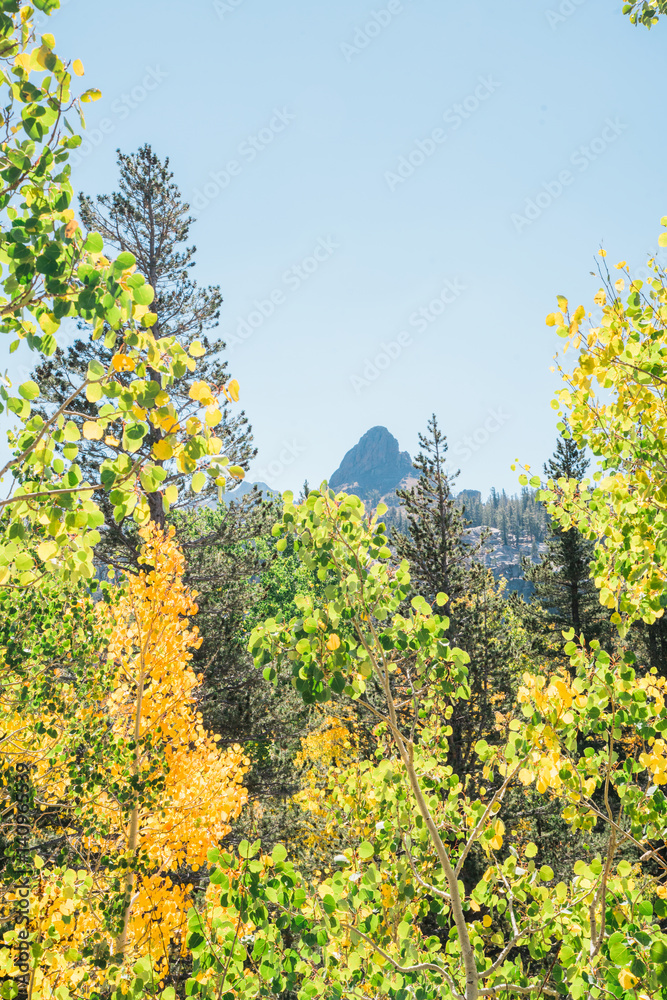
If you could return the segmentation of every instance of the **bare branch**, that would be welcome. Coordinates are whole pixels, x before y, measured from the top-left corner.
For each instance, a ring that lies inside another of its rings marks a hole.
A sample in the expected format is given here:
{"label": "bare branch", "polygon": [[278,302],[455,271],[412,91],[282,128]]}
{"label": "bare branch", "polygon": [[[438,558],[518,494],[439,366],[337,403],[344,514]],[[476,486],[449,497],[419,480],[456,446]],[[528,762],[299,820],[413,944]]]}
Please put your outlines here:
{"label": "bare branch", "polygon": [[512,780],[524,762],[523,759],[512,772],[508,775],[503,783],[491,799],[485,811],[473,830],[467,843],[460,857],[455,870],[455,874],[457,879],[464,862],[478,835],[481,828],[488,818],[491,811],[496,803],[500,801]]}

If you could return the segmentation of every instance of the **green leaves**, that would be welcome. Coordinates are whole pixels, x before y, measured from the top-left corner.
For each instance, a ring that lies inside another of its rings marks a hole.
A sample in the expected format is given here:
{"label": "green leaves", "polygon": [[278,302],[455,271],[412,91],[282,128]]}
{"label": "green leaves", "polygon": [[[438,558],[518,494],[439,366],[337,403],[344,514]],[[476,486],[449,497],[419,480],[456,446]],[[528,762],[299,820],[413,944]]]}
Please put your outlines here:
{"label": "green leaves", "polygon": [[84,249],[89,252],[97,254],[102,252],[104,247],[104,242],[102,236],[98,233],[92,232],[94,233],[89,233],[84,244]]}
{"label": "green leaves", "polygon": [[133,267],[136,263],[136,259],[133,254],[128,251],[124,251],[116,258],[115,265],[115,271],[122,272]]}
{"label": "green leaves", "polygon": [[641,25],[649,29],[658,22],[660,16],[667,14],[667,0],[634,0],[623,5],[622,13],[628,16],[631,23],[637,25]]}
{"label": "green leaves", "polygon": [[147,306],[153,302],[154,298],[154,291],[150,285],[145,284],[132,290],[134,301],[140,305]]}
{"label": "green leaves", "polygon": [[[304,504],[295,505],[291,494],[286,494],[283,521],[273,530],[283,543],[292,534],[296,551],[307,567],[334,581],[328,591],[328,599],[304,619],[295,619],[281,628],[259,626],[253,632],[249,644],[258,664],[264,666],[269,658],[286,658],[291,664],[296,688],[307,703],[326,702],[335,694],[344,693],[355,699],[365,694],[367,681],[381,658],[407,648],[422,649],[417,668],[425,677],[434,674],[447,679],[453,693],[465,678],[464,654],[452,655],[444,638],[448,621],[438,618],[424,599],[419,597],[409,618],[395,618],[377,633],[377,658],[374,669],[364,644],[370,616],[382,622],[389,621],[406,597],[410,586],[407,563],[392,571],[382,562],[388,549],[385,527],[376,514],[368,516],[358,497],[338,495],[324,489],[311,492]],[[348,638],[341,642],[341,627]]]}
{"label": "green leaves", "polygon": [[274,864],[278,864],[284,862],[287,857],[287,852],[284,846],[280,844],[276,844],[272,851],[272,857]]}
{"label": "green leaves", "polygon": [[35,399],[39,396],[40,392],[39,386],[33,381],[29,381],[19,386],[19,393],[25,400],[31,401]]}
{"label": "green leaves", "polygon": [[[217,393],[199,381],[199,400],[206,400],[206,421],[190,422],[191,412],[177,413],[169,394],[172,381],[195,369],[195,361],[174,338],[155,339],[149,329],[158,317],[147,312],[155,293],[136,269],[136,257],[125,251],[109,263],[100,232],[83,235],[74,215],[67,159],[80,140],[66,114],[73,105],[70,71],[56,53],[54,37],[44,33],[41,46],[31,49],[30,35],[35,8],[49,13],[58,7],[56,0],[10,5],[0,23],[0,45],[8,60],[7,73],[0,77],[4,126],[0,172],[6,192],[4,221],[0,230],[3,297],[3,329],[12,335],[11,352],[24,340],[30,349],[48,357],[56,351],[61,322],[66,318],[85,320],[114,356],[109,370],[98,360],[90,362],[86,384],[74,386],[64,414],[40,418],[31,409],[41,393],[35,381],[24,382],[14,394],[8,384],[0,383],[0,412],[10,410],[21,422],[9,440],[12,458],[0,474],[16,481],[1,505],[8,526],[21,525],[24,536],[0,547],[0,585],[32,585],[37,578],[29,548],[31,531],[40,546],[44,529],[50,531],[58,551],[45,564],[46,573],[62,573],[72,579],[93,578],[92,554],[102,520],[96,500],[106,491],[117,523],[130,515],[141,525],[151,516],[146,494],[163,488],[162,463],[170,463],[172,477],[192,476],[193,490],[203,489],[209,469],[217,479],[212,463],[225,464],[213,429],[220,420]],[[100,444],[100,476],[86,483],[76,462],[81,435]],[[77,396],[84,393],[94,411],[83,417]],[[173,484],[164,491],[164,506],[175,501]],[[96,100],[100,92],[89,88],[80,100]],[[54,126],[59,118],[66,123],[63,137]],[[83,65],[75,60],[72,70],[80,74]]]}
{"label": "green leaves", "polygon": [[571,372],[558,367],[564,384],[553,401],[561,416],[568,416],[568,432],[580,447],[588,447],[598,459],[598,469],[591,481],[548,481],[539,496],[561,530],[574,526],[590,540],[606,539],[597,545],[591,574],[600,590],[601,603],[614,612],[614,621],[624,633],[630,623],[639,619],[652,623],[663,614],[667,593],[667,579],[664,568],[667,545],[667,502],[662,465],[667,442],[667,422],[665,418],[665,386],[667,382],[667,284],[664,270],[651,259],[646,291],[642,291],[642,282],[633,280],[624,261],[616,266],[622,275],[612,284],[611,277],[593,299],[602,312],[601,324],[584,332],[581,327],[585,312],[582,306],[568,320],[563,332],[578,356]]}

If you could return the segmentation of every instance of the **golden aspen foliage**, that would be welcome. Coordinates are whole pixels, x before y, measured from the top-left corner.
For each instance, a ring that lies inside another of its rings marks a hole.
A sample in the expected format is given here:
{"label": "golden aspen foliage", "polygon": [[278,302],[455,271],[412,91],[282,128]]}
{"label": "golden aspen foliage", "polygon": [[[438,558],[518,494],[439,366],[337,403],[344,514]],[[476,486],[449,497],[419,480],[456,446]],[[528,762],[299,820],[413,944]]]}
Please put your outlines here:
{"label": "golden aspen foliage", "polygon": [[[203,871],[208,868],[207,855],[229,833],[248,796],[241,782],[248,763],[240,746],[221,751],[215,738],[204,729],[195,696],[200,680],[189,665],[200,639],[190,620],[196,613],[195,594],[183,583],[184,557],[175,542],[173,529],[164,534],[154,524],[141,529],[140,569],[107,604],[100,602],[94,612],[107,678],[106,692],[95,690],[96,700],[78,700],[75,687],[64,694],[76,711],[70,719],[51,719],[47,731],[38,712],[11,724],[12,765],[28,769],[36,800],[47,813],[68,812],[61,826],[69,844],[68,864],[46,864],[40,853],[38,813],[33,812],[31,838],[37,841],[26,926],[30,933],[30,987],[33,1000],[52,996],[63,985],[80,996],[90,996],[104,982],[119,982],[134,963],[147,960],[159,979],[186,954],[186,918]],[[88,750],[72,737],[87,730],[105,734],[94,747],[105,759],[88,771]],[[16,976],[14,936],[10,933],[0,951],[0,974]],[[20,887],[5,886],[5,904],[16,907]],[[90,779],[81,783],[77,777],[77,761]]]}
{"label": "golden aspen foliage", "polygon": [[164,757],[164,786],[159,802],[145,808],[138,800],[126,823],[126,850],[129,856],[149,858],[151,874],[126,878],[127,903],[117,947],[120,955],[129,947],[134,953],[149,951],[155,957],[165,958],[173,936],[182,937],[182,925],[191,901],[192,883],[178,884],[172,876],[185,864],[193,873],[206,866],[206,855],[230,830],[230,820],[238,816],[247,797],[241,782],[247,763],[240,746],[221,753],[203,726],[200,713],[196,712],[194,692],[200,681],[189,666],[193,650],[201,644],[196,627],[191,627],[188,618],[196,613],[195,595],[183,583],[184,557],[174,541],[174,528],[163,534],[154,524],[140,530],[144,544],[139,562],[146,568],[130,580],[125,594],[112,610],[113,626],[107,653],[117,666],[117,686],[108,705],[117,737],[135,744],[132,777],[138,779],[151,757],[152,748],[159,747]]}

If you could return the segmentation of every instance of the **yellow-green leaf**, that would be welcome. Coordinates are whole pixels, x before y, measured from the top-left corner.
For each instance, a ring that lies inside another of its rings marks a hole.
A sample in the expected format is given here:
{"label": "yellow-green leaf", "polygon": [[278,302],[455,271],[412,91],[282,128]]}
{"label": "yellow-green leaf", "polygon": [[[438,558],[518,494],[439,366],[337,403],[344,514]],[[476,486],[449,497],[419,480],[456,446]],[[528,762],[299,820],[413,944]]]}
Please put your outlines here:
{"label": "yellow-green leaf", "polygon": [[152,453],[155,458],[161,461],[165,461],[169,459],[173,456],[173,448],[171,444],[168,440],[163,438],[154,444],[152,449]]}
{"label": "yellow-green leaf", "polygon": [[52,558],[58,551],[58,546],[56,542],[52,540],[48,540],[41,543],[37,548],[37,553],[40,559],[45,562]]}
{"label": "yellow-green leaf", "polygon": [[94,421],[84,421],[82,429],[83,437],[88,440],[101,440],[103,436],[104,432],[100,424]]}
{"label": "yellow-green leaf", "polygon": [[205,485],[206,481],[206,476],[204,472],[198,470],[192,477],[191,488],[194,493],[199,493]]}
{"label": "yellow-green leaf", "polygon": [[199,340],[195,340],[190,346],[188,350],[190,355],[195,358],[199,358],[205,355],[206,351],[205,349]]}
{"label": "yellow-green leaf", "polygon": [[64,431],[64,437],[66,442],[74,442],[80,440],[81,436],[79,429],[74,421],[70,420],[65,424]]}

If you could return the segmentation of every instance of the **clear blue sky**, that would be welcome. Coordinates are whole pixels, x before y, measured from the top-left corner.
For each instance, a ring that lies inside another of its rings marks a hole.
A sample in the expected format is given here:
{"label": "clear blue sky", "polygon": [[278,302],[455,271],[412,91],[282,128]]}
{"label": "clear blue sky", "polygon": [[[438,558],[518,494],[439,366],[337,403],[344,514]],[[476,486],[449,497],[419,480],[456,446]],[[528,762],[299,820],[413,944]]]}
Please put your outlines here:
{"label": "clear blue sky", "polygon": [[601,241],[614,261],[624,258],[637,268],[657,244],[660,217],[667,212],[665,128],[661,100],[667,44],[667,23],[649,32],[631,27],[614,0],[517,0],[450,3],[445,0],[132,0],[104,3],[69,0],[51,21],[60,54],[83,59],[88,86],[99,86],[105,97],[88,111],[90,142],[74,171],[75,186],[92,194],[114,190],[116,146],[130,152],[148,140],[162,157],[169,154],[177,182],[195,210],[199,281],[221,284],[224,300],[221,328],[260,452],[251,476],[283,489],[321,482],[368,427],[384,423],[411,454],[431,412],[436,411],[461,471],[460,488],[518,488],[510,466],[515,456],[538,467],[552,452],[556,434],[550,366],[559,343],[543,322],[558,293],[589,304],[599,283],[589,275]]}

